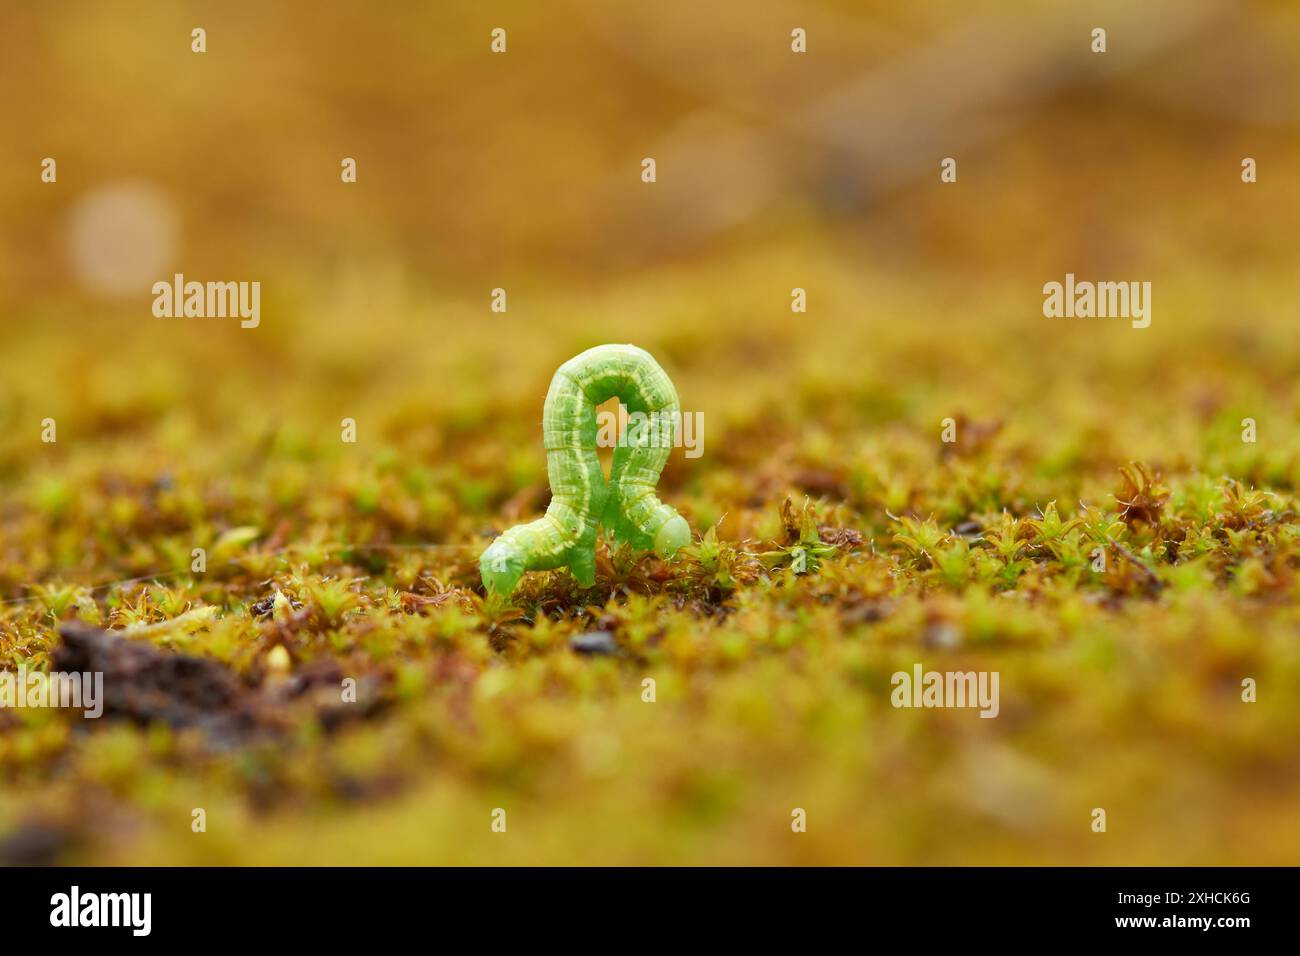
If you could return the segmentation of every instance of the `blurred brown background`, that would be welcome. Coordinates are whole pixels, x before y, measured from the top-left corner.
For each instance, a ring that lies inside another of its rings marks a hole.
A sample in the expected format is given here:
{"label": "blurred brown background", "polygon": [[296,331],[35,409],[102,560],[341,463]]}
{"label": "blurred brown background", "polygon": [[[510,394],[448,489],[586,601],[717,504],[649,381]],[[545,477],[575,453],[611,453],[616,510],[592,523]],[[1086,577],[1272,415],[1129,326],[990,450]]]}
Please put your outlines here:
{"label": "blurred brown background", "polygon": [[[466,464],[465,426],[493,420],[493,437],[535,449],[537,414],[550,374],[564,358],[601,341],[635,341],[667,364],[688,409],[706,413],[706,448],[725,449],[728,430],[779,420],[851,450],[867,435],[914,442],[950,414],[1001,419],[1049,460],[1077,460],[1110,482],[1121,462],[1141,457],[1174,469],[1231,467],[1252,481],[1292,484],[1298,455],[1295,234],[1300,208],[1300,9],[1287,2],[1011,3],[761,3],[588,3],[4,3],[0,46],[4,147],[0,154],[0,479],[26,494],[88,452],[94,463],[154,453],[256,480],[248,456],[271,432],[330,456],[341,416],[364,420],[361,436],[410,455]],[[1153,281],[1153,327],[1135,332],[1122,320],[1046,320],[1041,286],[1070,272],[1089,280]],[[179,271],[188,279],[262,282],[262,325],[250,331],[229,320],[153,318],[151,285]],[[1245,412],[1266,418],[1265,438],[1250,460],[1209,458]],[[40,445],[38,422],[52,415],[73,444]],[[808,290],[808,314],[790,314],[793,287]],[[943,157],[958,158],[958,182],[938,181]],[[1258,160],[1259,182],[1241,183],[1241,157]],[[509,313],[490,312],[490,291],[507,290]],[[807,30],[808,54],[790,52],[793,27]],[[42,158],[58,160],[58,183],[40,181]],[[490,52],[490,31],[506,28],[508,53]],[[1092,53],[1090,30],[1108,30],[1108,53]],[[342,158],[357,159],[358,182],[340,182]],[[644,156],[657,159],[657,183],[639,179]],[[190,52],[194,27],[206,29],[207,53]],[[541,458],[515,466],[520,479],[539,475]],[[712,520],[729,509],[719,500],[695,517]],[[1044,499],[1078,490],[1043,484]]]}
{"label": "blurred brown background", "polygon": [[[5,147],[0,157],[0,203],[5,211],[0,287],[10,313],[30,296],[66,294],[75,286],[65,251],[69,218],[93,191],[126,179],[154,185],[180,220],[169,267],[200,275],[279,277],[286,271],[319,272],[366,260],[396,262],[431,285],[477,295],[484,284],[524,287],[533,282],[598,283],[624,272],[771,243],[798,245],[806,256],[845,255],[867,270],[898,266],[1034,274],[1119,267],[1146,272],[1205,248],[1245,269],[1291,261],[1278,232],[1297,215],[1296,136],[1300,105],[1300,11],[1287,2],[1013,3],[783,3],[631,5],[567,1],[555,3],[4,3],[0,55]],[[1235,171],[1243,154],[1261,159],[1260,186],[1244,197]],[[938,160],[948,155],[961,162],[958,189],[936,189]],[[643,155],[657,158],[660,182],[646,190],[637,176]],[[46,155],[59,160],[58,188],[39,183],[39,162]],[[1099,24],[1110,31],[1106,55],[1090,53],[1088,32]],[[360,163],[355,188],[338,182],[344,155]],[[810,53],[790,54],[790,28],[807,29]],[[507,28],[509,53],[489,53],[489,30]],[[190,52],[190,29],[207,29],[208,53]]]}

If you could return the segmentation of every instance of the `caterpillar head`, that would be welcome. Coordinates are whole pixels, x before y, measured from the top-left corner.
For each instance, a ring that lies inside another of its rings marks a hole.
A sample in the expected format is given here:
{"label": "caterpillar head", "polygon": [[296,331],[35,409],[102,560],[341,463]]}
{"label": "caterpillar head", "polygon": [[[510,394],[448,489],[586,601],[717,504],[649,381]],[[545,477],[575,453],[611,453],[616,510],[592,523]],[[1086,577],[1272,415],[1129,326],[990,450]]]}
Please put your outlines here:
{"label": "caterpillar head", "polygon": [[504,596],[510,596],[525,570],[525,559],[517,547],[502,538],[498,538],[490,544],[480,557],[480,574],[485,589],[489,594],[493,593]]}
{"label": "caterpillar head", "polygon": [[654,550],[661,557],[670,557],[679,549],[689,543],[691,536],[690,528],[685,519],[679,513],[675,515],[659,528],[654,537]]}

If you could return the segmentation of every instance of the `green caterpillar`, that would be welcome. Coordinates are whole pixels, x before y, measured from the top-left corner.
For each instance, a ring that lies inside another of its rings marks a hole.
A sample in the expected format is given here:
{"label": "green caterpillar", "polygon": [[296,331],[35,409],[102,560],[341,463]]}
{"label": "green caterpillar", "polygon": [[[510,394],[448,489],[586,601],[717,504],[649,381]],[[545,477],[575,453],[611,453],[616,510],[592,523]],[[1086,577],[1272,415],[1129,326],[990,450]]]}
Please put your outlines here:
{"label": "green caterpillar", "polygon": [[[487,592],[509,596],[525,572],[567,566],[582,587],[595,582],[595,543],[600,526],[612,531],[616,540],[667,558],[691,540],[687,521],[653,491],[671,452],[680,417],[679,399],[671,380],[648,352],[631,345],[604,345],[587,350],[561,365],[552,379],[544,405],[543,435],[552,500],[543,518],[512,527],[495,539],[480,557],[480,573]],[[617,396],[631,415],[640,412],[639,421],[619,437],[607,484],[598,458],[596,406]]]}

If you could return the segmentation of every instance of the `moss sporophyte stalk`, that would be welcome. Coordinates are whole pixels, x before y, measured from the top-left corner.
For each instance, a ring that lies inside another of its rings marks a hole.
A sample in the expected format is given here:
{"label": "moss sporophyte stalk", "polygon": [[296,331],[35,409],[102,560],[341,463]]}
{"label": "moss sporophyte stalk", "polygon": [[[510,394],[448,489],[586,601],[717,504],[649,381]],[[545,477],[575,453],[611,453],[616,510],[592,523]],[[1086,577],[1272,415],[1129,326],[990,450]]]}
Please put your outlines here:
{"label": "moss sporophyte stalk", "polygon": [[[603,345],[588,350],[562,364],[552,379],[544,404],[543,435],[552,500],[543,518],[508,529],[483,552],[479,564],[484,588],[490,593],[510,595],[524,572],[568,567],[583,587],[595,583],[595,548],[598,530],[603,527],[618,541],[668,558],[690,541],[690,529],[684,518],[657,497],[654,490],[673,446],[672,435],[661,435],[663,422],[670,433],[681,416],[678,396],[670,378],[649,353],[632,345]],[[635,417],[615,447],[609,480],[605,480],[597,452],[597,406],[616,396]]]}

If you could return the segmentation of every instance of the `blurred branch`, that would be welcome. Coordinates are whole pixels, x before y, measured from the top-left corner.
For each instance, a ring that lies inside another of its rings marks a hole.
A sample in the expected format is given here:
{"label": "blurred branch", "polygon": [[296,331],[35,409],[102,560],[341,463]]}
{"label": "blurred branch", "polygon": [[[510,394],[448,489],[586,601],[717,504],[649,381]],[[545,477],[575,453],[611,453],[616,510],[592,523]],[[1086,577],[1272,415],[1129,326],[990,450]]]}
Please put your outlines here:
{"label": "blurred branch", "polygon": [[[972,17],[910,53],[864,71],[835,90],[793,107],[767,110],[761,127],[731,92],[711,93],[717,85],[708,53],[682,49],[683,36],[715,42],[697,23],[661,22],[674,47],[669,70],[659,55],[660,44],[604,6],[590,22],[611,44],[678,86],[689,86],[710,103],[685,120],[665,138],[647,147],[661,171],[652,201],[628,203],[626,168],[610,174],[601,208],[617,220],[610,226],[627,239],[614,254],[640,255],[644,249],[694,243],[746,220],[793,186],[836,210],[858,208],[922,176],[935,175],[941,157],[964,154],[1011,131],[1047,100],[1069,88],[1102,81],[1131,69],[1193,36],[1209,34],[1235,7],[1224,0],[1167,0],[1163,2],[1094,4],[1084,11],[1037,4],[1014,14]],[[1103,57],[1090,53],[1090,29],[1100,24],[1107,28],[1110,48]],[[779,22],[798,25],[807,13],[792,6]]]}

